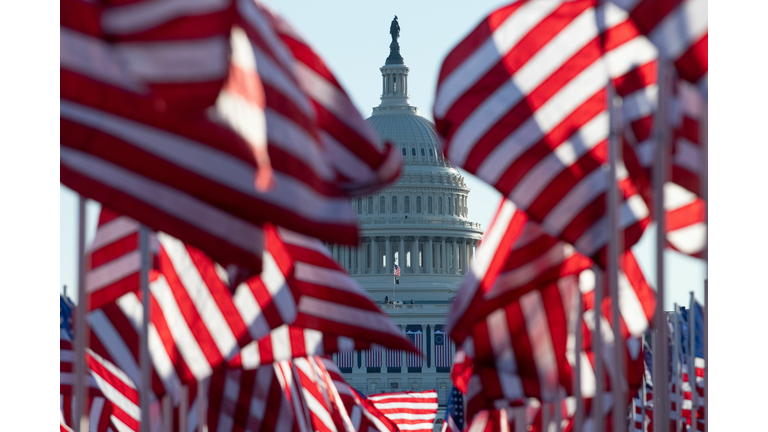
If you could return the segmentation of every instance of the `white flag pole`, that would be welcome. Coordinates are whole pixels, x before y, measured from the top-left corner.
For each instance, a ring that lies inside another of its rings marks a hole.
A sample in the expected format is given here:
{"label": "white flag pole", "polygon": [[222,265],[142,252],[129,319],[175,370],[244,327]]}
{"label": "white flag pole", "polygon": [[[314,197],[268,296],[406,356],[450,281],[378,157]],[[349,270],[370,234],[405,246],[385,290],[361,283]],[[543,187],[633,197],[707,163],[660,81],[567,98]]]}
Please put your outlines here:
{"label": "white flag pole", "polygon": [[187,415],[188,417],[189,398],[188,387],[184,385],[180,387],[179,404],[179,411],[178,432],[190,432],[188,426]]}
{"label": "white flag pole", "polygon": [[594,316],[593,340],[592,349],[595,354],[595,393],[591,410],[592,414],[593,428],[594,432],[602,432],[604,428],[604,422],[603,395],[605,387],[604,385],[603,342],[601,331],[601,323],[602,319],[600,306],[603,299],[603,270],[595,264],[593,270],[595,274],[595,291],[593,312]]}
{"label": "white flag pole", "polygon": [[[646,410],[647,393],[645,372],[642,379],[641,398],[641,432],[647,432],[646,415],[647,415]],[[633,416],[635,416],[637,412],[633,412]]]}
{"label": "white flag pole", "polygon": [[621,159],[621,111],[622,107],[621,100],[616,94],[612,86],[608,86],[608,104],[610,123],[610,131],[608,147],[609,169],[609,179],[607,191],[607,216],[609,228],[609,238],[607,254],[607,276],[612,306],[612,323],[614,340],[613,351],[613,361],[616,371],[612,387],[613,401],[613,431],[619,431],[626,430],[625,420],[626,414],[626,406],[623,402],[625,398],[623,393],[624,383],[624,373],[623,358],[624,344],[620,328],[619,294],[618,283],[620,244],[620,230],[618,214],[621,203],[617,182],[617,164]]}
{"label": "white flag pole", "polygon": [[667,176],[667,155],[671,137],[670,110],[673,93],[673,66],[669,61],[661,59],[658,64],[659,100],[659,106],[654,120],[656,147],[656,154],[653,170],[653,209],[656,226],[656,270],[657,302],[655,314],[653,357],[654,363],[653,367],[655,395],[654,413],[655,419],[655,432],[667,432],[669,425],[667,417],[669,406],[667,387],[668,380],[667,351],[667,326],[664,311],[665,288],[664,283],[664,252],[666,244],[664,201],[664,186]]}
{"label": "white flag pole", "polygon": [[141,432],[150,432],[149,416],[150,400],[150,387],[151,365],[148,346],[149,320],[150,315],[149,288],[149,230],[145,225],[141,225],[139,232],[139,244],[141,260],[140,279],[140,287],[142,295],[142,303],[143,309],[140,339],[140,367],[141,371],[140,400]]}
{"label": "white flag pole", "polygon": [[163,420],[163,430],[166,432],[173,432],[173,404],[172,400],[171,395],[167,394],[162,398]]}
{"label": "white flag pole", "polygon": [[680,318],[678,305],[675,302],[674,307],[674,321],[675,325],[674,336],[674,358],[675,384],[676,390],[675,394],[676,400],[676,421],[675,426],[677,432],[680,432],[682,417],[683,394],[682,389],[682,361],[680,349],[682,343]]}
{"label": "white flag pole", "polygon": [[584,417],[584,404],[581,391],[581,355],[583,343],[582,331],[583,299],[580,289],[577,296],[577,302],[576,315],[574,318],[575,324],[575,346],[573,350],[574,354],[574,364],[573,371],[574,375],[573,394],[576,404],[574,419],[574,432],[582,432]]}
{"label": "white flag pole", "polygon": [[85,351],[88,345],[88,334],[86,321],[87,299],[85,283],[85,278],[87,267],[85,251],[86,205],[86,198],[78,194],[78,247],[77,252],[78,274],[78,301],[75,310],[75,330],[74,334],[75,350],[75,385],[74,392],[75,396],[73,422],[73,431],[87,432],[89,430],[88,415],[85,411],[87,382],[88,378]]}
{"label": "white flag pole", "polygon": [[198,380],[197,383],[197,414],[198,432],[207,432],[207,395],[206,380]]}

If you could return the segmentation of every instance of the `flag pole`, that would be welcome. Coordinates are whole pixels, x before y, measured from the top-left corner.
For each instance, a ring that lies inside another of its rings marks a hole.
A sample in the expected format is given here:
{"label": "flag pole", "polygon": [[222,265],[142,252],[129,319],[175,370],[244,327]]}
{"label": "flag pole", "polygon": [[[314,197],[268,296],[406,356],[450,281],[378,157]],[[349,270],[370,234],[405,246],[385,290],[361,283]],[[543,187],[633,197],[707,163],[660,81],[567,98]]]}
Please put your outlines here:
{"label": "flag pole", "polygon": [[207,432],[207,410],[206,389],[205,380],[197,380],[197,406],[196,408],[197,414],[198,432]]}
{"label": "flag pole", "polygon": [[682,343],[681,336],[681,329],[678,303],[674,303],[674,322],[675,326],[674,333],[674,366],[675,380],[676,416],[675,426],[676,432],[680,431],[682,416],[683,393],[682,390],[682,360],[680,354],[680,347]]}
{"label": "flag pole", "polygon": [[704,326],[703,330],[704,360],[704,413],[703,417],[704,421],[704,432],[708,432],[709,417],[708,412],[709,412],[708,393],[709,395],[708,386],[708,368],[709,364],[708,357],[708,285],[708,279],[705,279],[704,284],[704,301],[705,303],[703,309]]}
{"label": "flag pole", "polygon": [[604,385],[603,344],[601,329],[601,307],[603,296],[603,272],[601,268],[594,264],[593,269],[595,276],[595,297],[593,311],[594,317],[593,340],[592,349],[594,353],[595,363],[595,393],[591,410],[592,412],[594,426],[593,428],[594,432],[603,432],[604,426],[603,394],[605,386]]}
{"label": "flag pole", "polygon": [[[641,432],[647,432],[646,415],[647,415],[646,410],[647,392],[645,370],[642,378],[641,397]],[[633,416],[636,416],[636,411],[633,411]]]}
{"label": "flag pole", "polygon": [[575,399],[576,405],[574,419],[574,432],[582,432],[584,417],[584,405],[581,390],[581,355],[583,343],[582,336],[583,297],[580,289],[577,298],[577,306],[576,315],[574,320],[576,323],[575,330],[574,365],[573,370],[574,376],[573,389],[572,393]]}
{"label": "flag pole", "polygon": [[172,399],[170,394],[166,394],[162,399],[163,417],[163,430],[166,432],[173,432],[173,408]]}
{"label": "flag pole", "polygon": [[609,238],[607,254],[607,275],[612,307],[612,323],[614,340],[613,349],[613,362],[616,370],[615,381],[612,386],[613,403],[613,431],[619,431],[625,430],[626,407],[622,401],[626,400],[623,394],[624,380],[623,353],[624,345],[621,333],[620,321],[618,278],[620,246],[620,230],[618,216],[618,210],[621,203],[617,182],[617,161],[621,160],[621,99],[616,96],[614,87],[608,85],[608,102],[610,129],[608,147],[609,169],[609,179],[607,191],[607,200],[609,232]]}
{"label": "flag pole", "polygon": [[184,385],[180,387],[179,404],[179,411],[178,432],[188,432],[188,421],[187,423],[189,400],[188,402],[189,394],[188,386]]}
{"label": "flag pole", "polygon": [[667,360],[667,326],[664,311],[665,288],[664,283],[664,252],[666,244],[664,201],[664,186],[667,175],[666,171],[668,144],[671,135],[669,118],[672,94],[672,78],[673,72],[671,62],[661,59],[658,64],[659,100],[659,106],[654,120],[655,128],[656,152],[653,170],[653,209],[656,226],[656,271],[657,301],[655,315],[653,357],[654,362],[653,369],[655,408],[655,432],[667,432],[669,425],[667,418],[669,407],[668,394],[666,389],[668,381]]}
{"label": "flag pole", "polygon": [[147,227],[142,224],[139,230],[139,244],[141,261],[140,278],[140,287],[142,295],[142,303],[143,309],[140,340],[140,358],[141,380],[140,390],[141,428],[141,432],[149,432],[150,382],[150,376],[151,366],[148,347],[149,319],[150,315],[149,288],[149,231]]}
{"label": "flag pole", "polygon": [[78,274],[78,301],[75,310],[75,331],[74,335],[75,349],[75,397],[73,423],[75,431],[85,432],[89,431],[88,416],[85,409],[86,405],[87,367],[85,352],[88,342],[88,336],[86,320],[86,310],[88,309],[85,282],[85,275],[87,267],[85,251],[86,207],[86,198],[78,194],[78,247],[77,252]]}
{"label": "flag pole", "polygon": [[688,369],[688,381],[691,388],[691,424],[695,431],[696,425],[696,408],[698,404],[698,395],[696,383],[695,352],[695,317],[694,304],[695,302],[693,290],[690,294],[688,315],[689,331]]}

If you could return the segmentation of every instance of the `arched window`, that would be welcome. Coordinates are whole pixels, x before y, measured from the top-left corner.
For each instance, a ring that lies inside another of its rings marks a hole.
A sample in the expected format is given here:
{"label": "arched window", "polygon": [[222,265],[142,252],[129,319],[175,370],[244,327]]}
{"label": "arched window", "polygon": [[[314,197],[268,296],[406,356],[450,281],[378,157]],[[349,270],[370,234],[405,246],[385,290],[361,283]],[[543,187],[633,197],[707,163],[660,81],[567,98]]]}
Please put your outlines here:
{"label": "arched window", "polygon": [[362,199],[363,198],[359,197],[357,199],[357,214],[362,214],[362,208],[363,206]]}
{"label": "arched window", "polygon": [[430,149],[429,152],[429,156],[430,158],[434,156],[434,152],[433,154],[434,150],[432,149]]}
{"label": "arched window", "polygon": [[417,196],[419,197],[416,197],[416,213],[421,213],[421,196]]}
{"label": "arched window", "polygon": [[454,199],[454,208],[455,212],[454,212],[457,217],[459,214],[459,208],[458,199],[456,196]]}
{"label": "arched window", "polygon": [[448,209],[447,213],[448,215],[452,215],[453,214],[452,205],[452,201],[450,197],[447,198]]}
{"label": "arched window", "polygon": [[442,197],[438,197],[438,210],[439,214],[443,214],[444,213],[443,206],[443,202]]}
{"label": "arched window", "polygon": [[412,156],[416,156],[416,151],[415,147],[413,148],[412,149]]}
{"label": "arched window", "polygon": [[407,150],[404,146],[402,149],[402,154],[403,156],[407,156]]}
{"label": "arched window", "polygon": [[374,208],[373,210],[374,205],[374,201],[372,196],[369,196],[368,199],[368,203],[367,214],[373,214],[374,212]]}
{"label": "arched window", "polygon": [[425,151],[422,147],[421,151],[421,155],[422,157],[425,156]]}
{"label": "arched window", "polygon": [[398,209],[397,196],[392,196],[392,200],[391,211],[393,213],[398,213]]}
{"label": "arched window", "polygon": [[404,199],[404,213],[410,213],[410,200],[408,196],[407,195]]}
{"label": "arched window", "polygon": [[385,205],[386,207],[385,201],[385,197],[383,196],[380,197],[379,209],[379,213],[381,214],[385,213]]}
{"label": "arched window", "polygon": [[433,212],[432,202],[432,198],[430,195],[427,200],[427,210],[429,214],[432,214]]}

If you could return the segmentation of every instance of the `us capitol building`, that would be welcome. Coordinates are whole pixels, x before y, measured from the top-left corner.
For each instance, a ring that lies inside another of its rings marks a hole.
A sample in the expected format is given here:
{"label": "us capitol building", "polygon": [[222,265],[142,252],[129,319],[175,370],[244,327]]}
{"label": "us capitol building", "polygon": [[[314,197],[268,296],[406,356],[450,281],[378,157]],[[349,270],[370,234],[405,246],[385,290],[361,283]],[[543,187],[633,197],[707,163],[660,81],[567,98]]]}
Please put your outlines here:
{"label": "us capitol building", "polygon": [[[360,220],[360,247],[328,245],[334,257],[372,297],[424,354],[424,358],[392,350],[372,350],[334,355],[334,359],[349,383],[363,395],[385,392],[437,390],[439,406],[435,428],[442,422],[451,387],[450,371],[455,347],[443,330],[450,304],[469,266],[482,234],[480,224],[468,221],[468,188],[458,170],[443,158],[434,125],[418,113],[417,107],[410,105],[408,94],[408,68],[399,52],[399,26],[395,18],[391,28],[392,40],[389,57],[380,69],[382,76],[382,101],[368,120],[382,141],[388,141],[400,149],[404,162],[403,174],[394,185],[375,194],[354,199],[352,204]],[[394,277],[395,264],[400,267],[401,277]]]}

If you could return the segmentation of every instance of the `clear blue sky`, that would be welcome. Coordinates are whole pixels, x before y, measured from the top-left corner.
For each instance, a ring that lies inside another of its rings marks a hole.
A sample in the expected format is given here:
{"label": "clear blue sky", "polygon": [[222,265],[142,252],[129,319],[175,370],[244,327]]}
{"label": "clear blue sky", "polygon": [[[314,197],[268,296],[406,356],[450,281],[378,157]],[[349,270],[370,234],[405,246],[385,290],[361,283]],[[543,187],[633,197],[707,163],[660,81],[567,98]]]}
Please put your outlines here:
{"label": "clear blue sky", "polygon": [[[437,2],[391,0],[383,2],[357,1],[326,1],[272,0],[265,2],[296,28],[327,63],[364,117],[370,116],[372,107],[378,105],[381,86],[379,69],[388,55],[390,39],[389,26],[393,16],[397,14],[401,29],[400,36],[401,54],[409,68],[409,90],[411,104],[417,106],[420,114],[430,119],[437,77],[442,59],[485,15],[506,2],[477,0],[472,2],[446,0]],[[702,261],[669,251],[664,255],[667,268],[665,309],[671,310],[674,302],[687,304],[690,290],[703,302],[703,284],[706,268]],[[76,218],[77,198],[70,190],[60,187],[61,258],[60,283],[74,287],[77,279],[75,258],[77,222]],[[467,184],[472,190],[469,199],[469,218],[487,227],[501,197],[493,188],[465,173]],[[641,266],[650,282],[655,285],[654,230],[650,228],[634,249]],[[92,238],[98,213],[98,203],[90,203],[88,207],[89,220],[86,238]]]}

